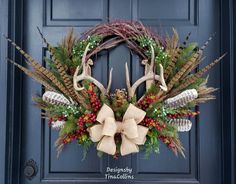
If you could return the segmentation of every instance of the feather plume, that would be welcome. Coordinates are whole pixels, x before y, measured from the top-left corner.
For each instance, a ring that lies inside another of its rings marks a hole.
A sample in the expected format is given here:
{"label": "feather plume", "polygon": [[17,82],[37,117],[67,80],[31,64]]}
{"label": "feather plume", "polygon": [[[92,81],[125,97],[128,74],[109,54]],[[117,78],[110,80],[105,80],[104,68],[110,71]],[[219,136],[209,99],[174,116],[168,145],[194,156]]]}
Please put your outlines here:
{"label": "feather plume", "polygon": [[42,33],[38,27],[37,28],[39,33],[42,39],[46,45],[48,49],[52,56],[52,60],[53,60],[58,71],[58,72],[63,80],[64,84],[69,92],[70,96],[75,100],[84,106],[88,108],[88,107],[84,102],[84,97],[80,95],[74,90],[73,86],[72,79],[68,76],[64,67],[60,62],[55,56],[54,49],[47,41],[44,37]]}
{"label": "feather plume", "polygon": [[72,105],[74,104],[70,102],[64,95],[51,91],[47,91],[43,94],[42,98],[43,100],[44,101],[51,104],[56,105],[64,105],[64,106],[68,105]]}
{"label": "feather plume", "polygon": [[9,59],[7,60],[16,66],[21,70],[27,75],[42,85],[47,89],[53,91],[58,91],[46,81],[40,77],[40,76],[35,73],[24,67]]}
{"label": "feather plume", "polygon": [[196,77],[200,77],[205,73],[208,71],[215,65],[219,62],[225,57],[226,53],[224,54],[218,58],[208,65],[195,74]]}
{"label": "feather plume", "polygon": [[169,122],[171,125],[176,126],[178,131],[181,132],[183,132],[190,131],[192,126],[192,122],[190,120],[186,119],[171,119]]}
{"label": "feather plume", "polygon": [[180,79],[180,80],[184,79],[188,74],[189,76],[189,73],[195,69],[199,64],[202,60],[201,60],[203,53],[200,49],[199,54],[199,55],[194,62],[193,64],[192,62],[192,64],[184,73]]}
{"label": "feather plume", "polygon": [[[178,42],[179,38],[177,31],[174,28],[173,30],[173,35],[171,40],[170,38],[167,42],[167,45],[170,41],[171,43],[168,45],[170,45],[169,48],[173,50],[170,55],[172,59],[171,61],[165,70],[164,78],[167,79],[168,79],[169,76],[172,72],[175,67],[176,61],[177,63],[178,58],[181,54],[183,50],[183,47],[179,47],[178,49],[178,43],[175,42]],[[191,34],[190,32],[186,37],[184,43],[183,41],[183,45],[187,45],[186,44]],[[174,44],[171,44],[172,42]]]}
{"label": "feather plume", "polygon": [[[168,92],[170,92],[174,85],[192,65],[193,64],[197,61],[200,55],[201,55],[203,51],[207,46],[212,39],[212,36],[211,36],[198,51],[194,54],[193,55],[190,60],[186,63],[184,65],[174,76],[168,84],[167,86],[168,90]],[[203,70],[206,71],[208,70]]]}
{"label": "feather plume", "polygon": [[170,107],[175,108],[182,107],[184,106],[198,97],[198,92],[194,89],[189,89],[191,90],[186,90],[181,93],[178,95],[174,97],[170,98],[169,97],[166,101],[165,99],[165,104]]}
{"label": "feather plume", "polygon": [[177,87],[175,91],[179,91],[186,88],[187,87],[191,84],[193,83],[200,77],[205,73],[210,70],[213,66],[223,59],[223,57],[227,54],[223,54],[222,56],[218,58],[214,61],[205,67],[195,74],[192,75],[187,78],[185,78],[187,79],[183,81],[181,85]]}
{"label": "feather plume", "polygon": [[61,92],[68,96],[69,96],[69,94],[66,89],[60,82],[53,74],[52,72],[51,72],[47,69],[41,65],[36,61],[29,55],[23,50],[14,42],[10,39],[6,37],[7,40],[22,54],[28,61],[27,63],[31,65],[35,71],[36,71],[40,74],[45,76],[53,83],[58,87]]}

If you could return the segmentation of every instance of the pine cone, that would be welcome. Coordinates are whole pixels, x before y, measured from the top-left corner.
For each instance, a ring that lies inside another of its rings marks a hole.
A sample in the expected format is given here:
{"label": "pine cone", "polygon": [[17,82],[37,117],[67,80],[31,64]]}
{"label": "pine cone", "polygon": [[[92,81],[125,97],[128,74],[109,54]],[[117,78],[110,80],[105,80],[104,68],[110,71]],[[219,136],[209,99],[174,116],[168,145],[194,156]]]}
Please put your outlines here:
{"label": "pine cone", "polygon": [[127,92],[123,89],[116,89],[114,96],[114,103],[118,106],[116,107],[121,107],[123,104],[127,102]]}

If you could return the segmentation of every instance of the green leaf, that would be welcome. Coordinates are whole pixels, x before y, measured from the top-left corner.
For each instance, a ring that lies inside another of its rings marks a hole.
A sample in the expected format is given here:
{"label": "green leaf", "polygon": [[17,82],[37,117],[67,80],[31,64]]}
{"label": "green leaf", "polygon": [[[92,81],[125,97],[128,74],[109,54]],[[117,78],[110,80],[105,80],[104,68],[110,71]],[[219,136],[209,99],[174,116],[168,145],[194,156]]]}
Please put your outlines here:
{"label": "green leaf", "polygon": [[83,156],[82,161],[85,160],[86,156],[87,156],[88,152],[89,151],[91,146],[93,143],[90,139],[89,140],[87,136],[86,138],[86,140],[87,141],[83,142],[82,147],[83,145]]}
{"label": "green leaf", "polygon": [[203,78],[199,78],[197,79],[196,80],[196,81],[188,86],[186,89],[198,89],[199,86],[204,82],[205,82],[205,79]]}
{"label": "green leaf", "polygon": [[64,126],[60,131],[60,136],[62,136],[69,133],[76,131],[77,129],[76,119],[74,117],[70,117],[65,123]]}

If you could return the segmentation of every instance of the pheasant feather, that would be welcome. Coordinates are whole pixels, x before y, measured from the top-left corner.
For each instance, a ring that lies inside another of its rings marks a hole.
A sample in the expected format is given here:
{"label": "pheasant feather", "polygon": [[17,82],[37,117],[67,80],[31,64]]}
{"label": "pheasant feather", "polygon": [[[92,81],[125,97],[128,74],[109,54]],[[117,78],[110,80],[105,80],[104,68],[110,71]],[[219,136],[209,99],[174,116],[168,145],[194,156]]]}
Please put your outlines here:
{"label": "pheasant feather", "polygon": [[192,122],[190,120],[186,119],[171,119],[169,123],[174,126],[176,126],[178,131],[181,132],[183,132],[190,131],[192,126]]}
{"label": "pheasant feather", "polygon": [[58,71],[58,72],[63,80],[64,84],[69,92],[72,98],[85,106],[86,106],[83,101],[84,98],[80,95],[74,90],[73,85],[71,80],[67,74],[64,67],[60,62],[55,56],[55,52],[54,49],[47,41],[44,37],[42,33],[38,27],[38,29],[39,33],[42,39],[46,45],[48,49],[52,56],[52,60],[53,60]]}
{"label": "pheasant feather", "polygon": [[220,61],[223,59],[226,54],[223,54],[222,56],[218,58],[214,61],[205,67],[195,74],[192,75],[182,82],[182,84],[178,87],[177,87],[175,91],[179,91],[186,88],[187,87],[191,84],[193,83],[200,77],[205,73],[208,71],[215,65]]}
{"label": "pheasant feather", "polygon": [[60,82],[53,74],[52,72],[51,72],[47,69],[41,65],[36,61],[29,55],[23,50],[14,42],[10,39],[6,37],[6,38],[20,53],[28,60],[28,64],[30,64],[33,68],[36,71],[40,73],[40,74],[45,76],[55,84],[60,90],[62,92],[66,95],[69,96],[69,94],[66,89]]}
{"label": "pheasant feather", "polygon": [[193,89],[189,89],[191,90],[186,90],[178,95],[174,97],[170,98],[166,100],[165,101],[166,105],[169,107],[175,108],[182,107],[184,106],[198,97],[198,93],[197,90]]}
{"label": "pheasant feather", "polygon": [[25,73],[27,75],[32,78],[36,81],[42,85],[47,89],[52,91],[56,91],[56,89],[49,84],[49,83],[33,72],[24,67],[9,59],[7,60],[12,63]]}
{"label": "pheasant feather", "polygon": [[64,95],[51,91],[46,91],[43,95],[42,97],[43,101],[44,101],[51,104],[56,105],[70,105],[74,104],[70,102]]}

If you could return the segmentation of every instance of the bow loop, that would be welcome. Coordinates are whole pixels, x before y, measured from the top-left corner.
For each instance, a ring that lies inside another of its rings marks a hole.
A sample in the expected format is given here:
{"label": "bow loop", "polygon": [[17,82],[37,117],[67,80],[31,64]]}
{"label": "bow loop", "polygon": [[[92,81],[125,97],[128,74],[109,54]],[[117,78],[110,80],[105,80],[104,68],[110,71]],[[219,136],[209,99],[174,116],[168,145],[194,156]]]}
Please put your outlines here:
{"label": "bow loop", "polygon": [[121,135],[122,141],[121,147],[120,148],[120,152],[122,156],[127,155],[132,153],[136,153],[140,151],[139,150],[138,146],[129,139],[124,135]]}
{"label": "bow loop", "polygon": [[116,153],[116,145],[114,139],[114,137],[106,136],[104,136],[98,144],[97,146],[97,150],[104,152],[108,154],[113,155]]}
{"label": "bow loop", "polygon": [[103,136],[102,134],[103,128],[103,126],[99,124],[97,125],[95,125],[91,127],[87,130],[89,130],[90,137],[93,142],[97,142],[101,140]]}
{"label": "bow loop", "polygon": [[101,108],[98,114],[97,113],[97,117],[96,119],[99,123],[103,123],[107,117],[115,118],[114,117],[114,113],[113,111],[108,105],[104,104]]}
{"label": "bow loop", "polygon": [[139,136],[138,133],[137,123],[136,123],[134,119],[130,119],[126,120],[121,123],[121,127],[123,131],[120,133],[122,133],[127,136],[127,137],[131,139],[136,138]]}
{"label": "bow loop", "polygon": [[113,156],[116,152],[116,146],[115,142],[114,137],[116,133],[120,133],[122,142],[121,141],[120,152],[122,156],[127,154],[139,152],[138,145],[144,144],[146,140],[146,135],[149,129],[143,126],[138,125],[144,118],[147,113],[138,108],[131,104],[130,103],[124,115],[122,122],[116,121],[113,110],[107,105],[105,103],[100,110],[97,116],[97,120],[100,124],[92,126],[89,130],[90,135],[92,142],[98,142],[97,150],[104,152]]}
{"label": "bow loop", "polygon": [[117,130],[117,125],[115,119],[111,117],[107,117],[104,121],[103,129],[102,131],[102,135],[110,136],[114,136]]}
{"label": "bow loop", "polygon": [[138,108],[132,104],[129,104],[129,105],[124,115],[123,120],[123,121],[129,119],[135,119],[136,123],[138,124],[143,120],[146,115],[146,112]]}

